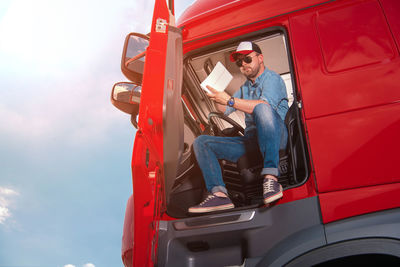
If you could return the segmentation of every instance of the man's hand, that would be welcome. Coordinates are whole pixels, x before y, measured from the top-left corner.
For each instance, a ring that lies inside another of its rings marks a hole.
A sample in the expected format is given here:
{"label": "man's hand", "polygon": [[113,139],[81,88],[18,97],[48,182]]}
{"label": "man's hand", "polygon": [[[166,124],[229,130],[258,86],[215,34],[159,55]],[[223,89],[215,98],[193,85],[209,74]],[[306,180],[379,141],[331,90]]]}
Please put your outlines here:
{"label": "man's hand", "polygon": [[[230,97],[227,93],[223,92],[219,92],[213,88],[209,86],[207,86],[211,93],[207,93],[208,97],[217,104],[216,107],[220,112],[224,112],[226,108],[228,100],[230,99]],[[255,106],[261,103],[268,104],[270,104],[268,102],[261,100],[249,100],[245,99],[235,98],[235,103],[234,108],[249,114],[252,114]]]}
{"label": "man's hand", "polygon": [[207,96],[213,101],[219,104],[226,106],[228,101],[230,98],[230,96],[225,92],[224,91],[220,92],[208,85],[207,86],[207,87],[211,93],[207,93]]}

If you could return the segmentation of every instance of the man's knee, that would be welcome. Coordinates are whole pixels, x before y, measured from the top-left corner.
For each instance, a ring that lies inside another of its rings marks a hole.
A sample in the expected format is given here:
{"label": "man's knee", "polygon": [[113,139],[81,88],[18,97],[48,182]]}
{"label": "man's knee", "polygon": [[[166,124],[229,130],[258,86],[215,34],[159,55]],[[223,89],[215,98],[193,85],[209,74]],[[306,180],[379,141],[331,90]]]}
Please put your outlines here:
{"label": "man's knee", "polygon": [[204,135],[201,135],[199,136],[194,140],[193,145],[194,147],[198,147],[203,141],[202,142],[203,136]]}
{"label": "man's knee", "polygon": [[259,122],[272,122],[274,118],[273,110],[269,104],[267,103],[261,103],[256,105],[253,111],[253,118],[255,119],[256,123]]}
{"label": "man's knee", "polygon": [[193,148],[196,149],[205,145],[205,143],[209,136],[205,135],[201,135],[199,136],[194,140],[193,144]]}
{"label": "man's knee", "polygon": [[272,108],[271,107],[268,103],[260,103],[255,106],[253,112],[253,116],[266,116],[264,115],[272,112]]}

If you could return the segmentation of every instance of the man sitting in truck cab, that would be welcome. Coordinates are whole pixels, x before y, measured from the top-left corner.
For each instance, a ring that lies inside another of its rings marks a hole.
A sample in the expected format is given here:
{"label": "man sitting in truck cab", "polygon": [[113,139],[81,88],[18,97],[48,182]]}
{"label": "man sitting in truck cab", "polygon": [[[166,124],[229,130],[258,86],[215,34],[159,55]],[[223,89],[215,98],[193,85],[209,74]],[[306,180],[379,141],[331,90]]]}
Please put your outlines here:
{"label": "man sitting in truck cab", "polygon": [[211,93],[206,94],[215,103],[218,110],[228,115],[236,110],[244,111],[245,115],[245,122],[246,126],[244,136],[226,137],[202,135],[196,138],[193,145],[195,155],[204,178],[208,193],[207,197],[199,204],[188,209],[189,213],[201,213],[229,209],[234,207],[223,181],[221,170],[218,160],[223,159],[235,162],[244,154],[261,152],[263,159],[263,168],[261,172],[263,179],[263,196],[265,205],[283,197],[282,188],[278,181],[279,150],[286,148],[287,138],[287,131],[284,121],[288,108],[288,103],[286,87],[280,75],[266,68],[264,64],[264,57],[258,45],[250,41],[240,42],[235,52],[230,55],[230,60],[236,63],[242,73],[246,76],[247,80],[232,97],[225,92],[219,92],[208,86]]}

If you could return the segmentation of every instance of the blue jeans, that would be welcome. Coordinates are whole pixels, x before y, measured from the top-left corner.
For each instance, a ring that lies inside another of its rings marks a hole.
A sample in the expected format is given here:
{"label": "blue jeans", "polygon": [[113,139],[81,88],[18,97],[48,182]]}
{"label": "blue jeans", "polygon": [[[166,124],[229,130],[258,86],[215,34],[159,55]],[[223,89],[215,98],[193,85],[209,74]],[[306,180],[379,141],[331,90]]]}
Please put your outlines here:
{"label": "blue jeans", "polygon": [[279,154],[279,149],[285,149],[288,137],[286,126],[276,111],[267,104],[258,104],[254,109],[252,114],[256,127],[250,128],[246,128],[244,136],[226,137],[202,135],[196,138],[193,144],[194,152],[205,181],[207,189],[210,193],[221,192],[228,193],[222,178],[221,169],[218,160],[223,159],[233,162],[237,162],[240,157],[248,153],[256,153],[260,151],[263,158],[263,168],[260,175],[271,175],[278,176]]}

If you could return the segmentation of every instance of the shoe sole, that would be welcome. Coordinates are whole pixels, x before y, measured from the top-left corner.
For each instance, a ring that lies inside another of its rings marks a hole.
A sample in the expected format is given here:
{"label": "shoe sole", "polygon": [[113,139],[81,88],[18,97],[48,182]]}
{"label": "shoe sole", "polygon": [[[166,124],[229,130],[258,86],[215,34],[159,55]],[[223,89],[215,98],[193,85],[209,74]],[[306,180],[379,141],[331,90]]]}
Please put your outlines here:
{"label": "shoe sole", "polygon": [[283,197],[282,186],[280,186],[280,192],[274,195],[264,199],[264,204],[268,204],[273,202]]}
{"label": "shoe sole", "polygon": [[234,205],[232,204],[227,204],[225,205],[217,206],[217,207],[199,208],[189,208],[188,211],[190,213],[203,213],[215,211],[225,210],[234,208]]}

